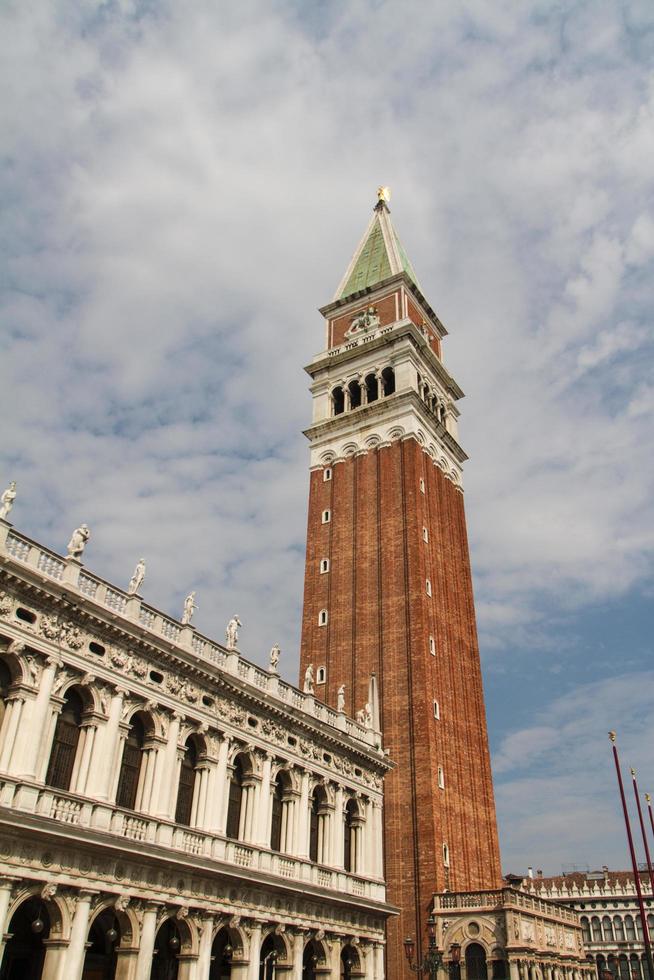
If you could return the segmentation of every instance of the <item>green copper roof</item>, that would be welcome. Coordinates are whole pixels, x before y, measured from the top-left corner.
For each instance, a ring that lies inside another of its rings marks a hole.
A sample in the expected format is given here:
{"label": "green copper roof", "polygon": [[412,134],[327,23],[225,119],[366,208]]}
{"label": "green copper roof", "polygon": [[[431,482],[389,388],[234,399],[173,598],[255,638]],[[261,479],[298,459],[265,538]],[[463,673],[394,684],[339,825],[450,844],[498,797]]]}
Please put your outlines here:
{"label": "green copper roof", "polygon": [[400,256],[403,269],[409,276],[416,286],[420,288],[418,280],[412,265],[398,236],[394,229],[395,240]]}
{"label": "green copper roof", "polygon": [[376,207],[366,232],[355,253],[334,299],[342,299],[363,289],[373,286],[391,276],[404,271],[419,289],[419,284],[413,268],[399,239],[390,219],[390,212],[383,202]]}

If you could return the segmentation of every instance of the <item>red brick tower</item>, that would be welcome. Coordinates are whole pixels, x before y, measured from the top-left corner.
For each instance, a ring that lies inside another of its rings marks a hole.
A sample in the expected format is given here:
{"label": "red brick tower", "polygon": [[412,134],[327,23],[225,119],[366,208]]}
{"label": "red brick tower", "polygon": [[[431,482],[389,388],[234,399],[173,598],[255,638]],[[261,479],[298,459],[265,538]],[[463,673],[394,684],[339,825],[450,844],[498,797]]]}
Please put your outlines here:
{"label": "red brick tower", "polygon": [[306,368],[312,379],[313,421],[306,434],[311,443],[311,469],[300,678],[312,663],[317,695],[335,708],[338,688],[345,684],[345,709],[352,714],[368,701],[371,673],[378,679],[380,724],[386,747],[397,766],[385,783],[385,863],[389,900],[403,910],[388,936],[387,975],[391,980],[408,977],[401,940],[411,934],[421,948],[432,893],[496,887],[500,879],[500,862],[462,489],[462,465],[467,457],[458,443],[456,402],[464,395],[441,360],[441,341],[447,332],[426,300],[392,224],[385,194],[380,191],[379,203],[332,302],[320,310],[326,321],[325,349]]}

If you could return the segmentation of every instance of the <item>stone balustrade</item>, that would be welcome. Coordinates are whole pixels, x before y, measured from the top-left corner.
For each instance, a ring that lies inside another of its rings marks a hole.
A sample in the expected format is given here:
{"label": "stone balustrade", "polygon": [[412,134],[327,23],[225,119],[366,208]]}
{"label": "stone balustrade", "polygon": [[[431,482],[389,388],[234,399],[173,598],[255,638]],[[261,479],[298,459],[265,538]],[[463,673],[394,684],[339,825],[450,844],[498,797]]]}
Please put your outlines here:
{"label": "stone balustrade", "polygon": [[293,855],[276,852],[266,847],[234,840],[196,828],[184,827],[167,820],[122,809],[112,804],[27,781],[4,776],[0,780],[0,805],[13,811],[48,818],[72,827],[114,835],[118,838],[157,845],[165,849],[204,857],[224,865],[240,867],[293,881],[336,890],[345,895],[360,896],[375,901],[384,901],[384,883],[323,866]]}
{"label": "stone balustrade", "polygon": [[191,652],[196,656],[217,666],[268,693],[286,705],[294,707],[315,717],[326,724],[370,746],[380,747],[380,734],[363,727],[355,720],[335,711],[308,694],[282,680],[277,674],[267,671],[243,658],[238,651],[230,650],[197,632],[193,626],[185,626],[156,609],[144,603],[140,596],[121,591],[87,570],[77,561],[68,561],[18,532],[4,522],[0,522],[0,561],[15,560],[33,569],[46,580],[51,579],[68,589],[75,596],[112,612],[157,638]]}

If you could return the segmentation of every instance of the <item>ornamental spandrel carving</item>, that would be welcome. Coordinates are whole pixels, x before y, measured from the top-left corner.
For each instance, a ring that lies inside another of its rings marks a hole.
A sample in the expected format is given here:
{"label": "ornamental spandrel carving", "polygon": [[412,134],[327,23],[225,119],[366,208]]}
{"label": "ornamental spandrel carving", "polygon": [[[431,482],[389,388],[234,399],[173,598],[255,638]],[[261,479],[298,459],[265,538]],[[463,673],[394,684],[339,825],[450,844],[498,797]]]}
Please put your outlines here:
{"label": "ornamental spandrel carving", "polygon": [[27,670],[28,677],[35,686],[38,684],[41,674],[41,666],[36,657],[32,655],[27,654],[24,659]]}
{"label": "ornamental spandrel carving", "polygon": [[0,590],[0,616],[6,617],[12,610],[14,601],[12,596],[7,592]]}
{"label": "ornamental spandrel carving", "polygon": [[165,683],[166,689],[172,694],[190,703],[195,703],[199,700],[200,692],[189,682],[181,678],[175,674],[169,674],[166,678]]}
{"label": "ornamental spandrel carving", "polygon": [[69,620],[62,620],[59,616],[52,614],[45,614],[40,617],[38,629],[42,636],[47,639],[63,643],[71,649],[76,650],[80,649],[85,643],[85,634],[75,623]]}
{"label": "ornamental spandrel carving", "polygon": [[52,694],[58,694],[63,687],[73,676],[68,670],[60,670],[53,683],[52,690]]}

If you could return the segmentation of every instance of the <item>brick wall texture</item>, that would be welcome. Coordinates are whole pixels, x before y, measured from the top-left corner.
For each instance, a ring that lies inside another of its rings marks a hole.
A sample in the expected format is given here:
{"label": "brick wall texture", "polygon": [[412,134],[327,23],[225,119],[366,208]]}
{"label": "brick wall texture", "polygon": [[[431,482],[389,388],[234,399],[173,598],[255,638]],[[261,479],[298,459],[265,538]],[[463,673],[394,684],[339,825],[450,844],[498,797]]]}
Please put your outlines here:
{"label": "brick wall texture", "polygon": [[[346,712],[353,714],[367,702],[370,673],[378,677],[383,742],[396,766],[385,784],[385,864],[389,901],[401,908],[401,915],[389,927],[386,976],[391,980],[412,976],[404,961],[402,938],[411,934],[424,951],[426,919],[433,891],[493,888],[500,883],[500,862],[467,538],[462,494],[448,481],[412,437],[332,465],[332,480],[324,481],[321,469],[311,473],[300,677],[309,663],[327,668],[327,683],[316,687],[316,695],[335,707],[338,686],[346,685]],[[318,626],[319,611],[328,610],[328,625]],[[329,558],[330,572],[320,574],[320,559]],[[444,865],[443,842],[449,849],[449,869]],[[330,523],[321,523],[324,510],[331,510]],[[438,786],[438,767],[442,767],[444,788]],[[439,703],[440,719],[434,718],[434,700]],[[431,580],[432,596],[427,595],[426,580]],[[434,637],[435,653],[430,653],[430,636]]]}

